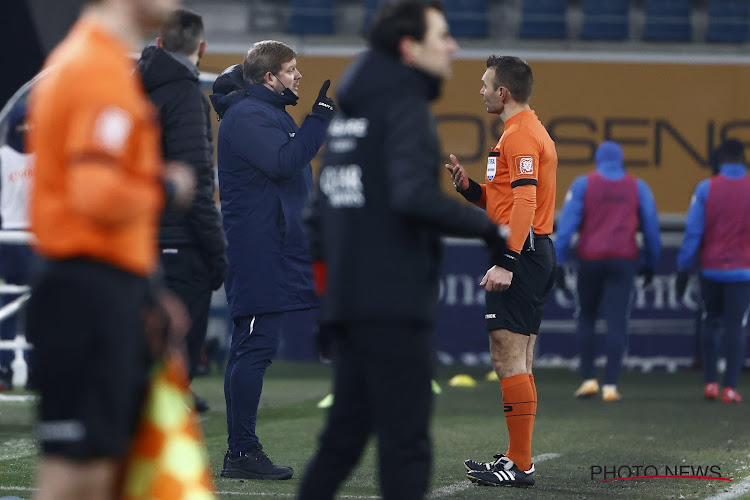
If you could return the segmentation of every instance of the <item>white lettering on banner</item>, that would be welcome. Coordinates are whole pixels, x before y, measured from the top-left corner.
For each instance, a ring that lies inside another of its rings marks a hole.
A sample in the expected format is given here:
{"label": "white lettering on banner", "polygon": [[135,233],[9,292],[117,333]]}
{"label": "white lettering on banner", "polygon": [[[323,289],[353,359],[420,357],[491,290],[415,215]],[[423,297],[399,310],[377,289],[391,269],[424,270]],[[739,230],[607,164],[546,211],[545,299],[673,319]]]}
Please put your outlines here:
{"label": "white lettering on banner", "polygon": [[365,198],[362,181],[362,171],[360,166],[355,164],[348,165],[324,166],[320,175],[320,187],[322,191],[327,197],[330,205],[334,208],[359,208],[365,205]]}
{"label": "white lettering on banner", "polygon": [[[678,300],[675,288],[675,275],[656,275],[648,288],[644,288],[642,278],[636,278],[632,306],[633,310],[677,311],[684,309],[696,312],[700,307],[700,291],[697,277],[691,278],[683,301]],[[439,284],[439,300],[441,304],[451,307],[458,306],[483,306],[485,302],[485,288],[478,285],[483,276],[475,277],[468,274],[447,274],[441,277]],[[555,304],[562,309],[574,309],[576,305],[574,296],[569,292],[555,288],[552,293]],[[566,281],[570,289],[574,289],[578,274],[574,271],[566,273]]]}
{"label": "white lettering on banner", "polygon": [[474,277],[468,274],[448,274],[441,277],[439,284],[439,302],[448,306],[483,306],[485,303],[485,288],[477,285],[484,276]]}

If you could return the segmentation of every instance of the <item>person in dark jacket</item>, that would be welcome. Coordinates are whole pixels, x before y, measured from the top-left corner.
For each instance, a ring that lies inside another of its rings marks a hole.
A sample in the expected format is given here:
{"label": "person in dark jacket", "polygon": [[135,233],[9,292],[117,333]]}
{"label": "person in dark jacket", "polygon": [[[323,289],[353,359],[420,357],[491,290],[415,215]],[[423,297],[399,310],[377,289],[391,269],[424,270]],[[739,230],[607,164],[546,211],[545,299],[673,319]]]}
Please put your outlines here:
{"label": "person in dark jacket", "polygon": [[718,174],[699,183],[694,192],[686,219],[685,235],[677,259],[676,291],[680,299],[685,295],[690,271],[698,257],[700,261],[703,324],[701,329],[702,343],[702,360],[704,375],[704,399],[716,400],[720,393],[717,371],[717,332],[723,325],[726,363],[721,400],[724,404],[740,403],[742,398],[737,389],[746,347],[746,334],[744,326],[750,304],[750,219],[747,215],[750,211],[750,179],[747,172],[743,143],[735,139],[728,139],[720,147],[716,157],[720,166]]}
{"label": "person in dark jacket", "polygon": [[321,328],[331,338],[334,367],[334,401],[320,439],[319,449],[306,470],[299,494],[300,499],[331,499],[356,464],[372,432],[378,439],[381,490],[384,499],[418,500],[424,497],[430,477],[431,449],[428,426],[431,409],[432,343],[431,332],[436,317],[441,255],[441,234],[483,238],[491,244],[493,261],[498,261],[505,247],[499,230],[482,211],[449,198],[439,188],[440,150],[430,102],[438,97],[442,82],[450,75],[452,54],[459,48],[450,33],[440,3],[411,1],[385,5],[378,14],[369,37],[370,48],[347,68],[336,95],[341,111],[329,128],[327,148],[309,218],[313,253],[322,297]]}
{"label": "person in dark jacket", "polygon": [[264,374],[278,348],[285,313],[319,307],[314,289],[308,239],[303,226],[302,212],[313,186],[311,161],[323,143],[334,109],[333,101],[325,95],[331,81],[324,82],[312,110],[299,127],[284,108],[297,103],[300,79],[295,52],[285,44],[275,41],[256,42],[249,51],[242,66],[230,68],[216,80],[211,98],[221,119],[218,140],[218,162],[221,206],[228,243],[229,267],[226,284],[227,297],[233,322],[232,342],[225,377],[225,395],[227,411],[228,447],[222,472],[223,477],[249,479],[287,479],[293,476],[293,468],[275,465],[265,454],[255,430]]}
{"label": "person in dark jacket", "polygon": [[[159,237],[161,264],[166,284],[184,303],[191,316],[191,327],[186,337],[190,379],[195,376],[207,330],[212,290],[217,290],[223,283],[227,268],[226,253],[226,242],[219,212],[214,199],[215,187],[215,173],[213,165],[213,150],[208,103],[200,90],[198,64],[206,48],[202,17],[186,9],[177,9],[162,28],[155,45],[144,49],[138,67],[147,92],[158,110],[162,129],[162,148],[165,159],[182,161],[193,168],[196,181],[195,197],[189,209],[183,213],[167,210],[162,215]],[[202,398],[196,397],[196,406],[199,411],[208,411],[208,405]]]}
{"label": "person in dark jacket", "polygon": [[[595,323],[601,303],[607,326],[606,343],[607,363],[601,397],[608,403],[622,399],[616,387],[626,347],[627,324],[636,273],[644,277],[643,286],[650,285],[661,248],[658,215],[653,195],[645,181],[629,176],[624,169],[622,147],[614,141],[604,141],[595,153],[596,168],[593,172],[576,178],[569,189],[559,220],[555,246],[558,264],[569,262],[569,247],[572,236],[578,231],[576,252],[580,260],[577,283],[578,309],[578,334],[581,372],[584,380],[574,395],[580,398],[591,397],[599,391],[594,365],[595,349]],[[565,290],[564,270],[558,266],[557,284]],[[636,238],[639,228],[643,234],[643,252],[639,251]]]}

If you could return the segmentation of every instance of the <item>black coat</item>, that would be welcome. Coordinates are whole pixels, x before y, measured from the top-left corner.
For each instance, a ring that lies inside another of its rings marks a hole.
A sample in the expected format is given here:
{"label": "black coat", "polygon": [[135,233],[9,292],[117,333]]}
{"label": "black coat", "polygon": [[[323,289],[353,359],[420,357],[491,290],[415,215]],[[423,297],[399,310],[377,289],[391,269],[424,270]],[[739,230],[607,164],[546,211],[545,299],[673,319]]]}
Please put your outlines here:
{"label": "black coat", "polygon": [[158,111],[162,128],[162,144],[165,160],[179,160],[194,168],[196,179],[196,190],[194,199],[189,209],[181,214],[166,209],[162,216],[159,237],[160,246],[189,245],[197,247],[205,260],[212,288],[217,289],[223,281],[226,273],[226,242],[219,211],[214,200],[215,186],[215,175],[213,160],[212,134],[209,119],[209,104],[200,89],[197,66],[192,67],[158,47],[150,46],[145,49],[138,64],[145,88]]}
{"label": "black coat", "polygon": [[340,112],[329,127],[327,147],[309,218],[314,256],[327,264],[327,291],[322,300],[321,318],[324,322],[407,321],[433,322],[436,317],[441,253],[440,235],[492,238],[497,232],[484,211],[449,197],[440,190],[439,175],[448,175],[443,168],[435,122],[429,108],[430,103],[439,93],[440,82],[427,74],[405,66],[385,53],[371,50],[362,55],[347,69],[338,88],[337,96]]}

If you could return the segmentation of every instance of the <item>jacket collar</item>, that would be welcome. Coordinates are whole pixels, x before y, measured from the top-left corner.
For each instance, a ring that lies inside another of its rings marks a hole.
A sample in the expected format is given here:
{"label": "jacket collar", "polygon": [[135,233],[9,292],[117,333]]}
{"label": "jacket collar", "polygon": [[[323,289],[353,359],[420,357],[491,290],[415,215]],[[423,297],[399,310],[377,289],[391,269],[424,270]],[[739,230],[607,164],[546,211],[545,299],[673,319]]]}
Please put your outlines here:
{"label": "jacket collar", "polygon": [[296,105],[297,100],[288,95],[280,94],[266,87],[262,84],[252,83],[243,80],[243,85],[249,96],[253,97],[268,103],[280,109],[284,110],[287,105]]}

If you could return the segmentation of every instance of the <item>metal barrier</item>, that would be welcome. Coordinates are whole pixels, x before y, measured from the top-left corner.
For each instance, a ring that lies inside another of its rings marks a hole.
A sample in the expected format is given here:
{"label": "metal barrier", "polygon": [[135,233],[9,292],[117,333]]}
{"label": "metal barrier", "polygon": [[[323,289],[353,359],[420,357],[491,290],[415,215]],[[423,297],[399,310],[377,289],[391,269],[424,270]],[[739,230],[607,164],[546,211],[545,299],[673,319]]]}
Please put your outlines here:
{"label": "metal barrier", "polygon": [[[28,378],[28,368],[23,351],[31,349],[32,345],[26,341],[25,333],[18,331],[15,340],[0,340],[0,350],[13,350],[15,354],[11,366],[13,373],[12,385],[16,387],[22,387],[26,385]],[[0,295],[9,294],[22,294],[18,298],[0,308],[0,323],[10,318],[21,310],[31,295],[29,286],[20,285],[0,284]],[[23,231],[0,231],[0,245],[13,244],[30,244],[33,240],[33,234]]]}

